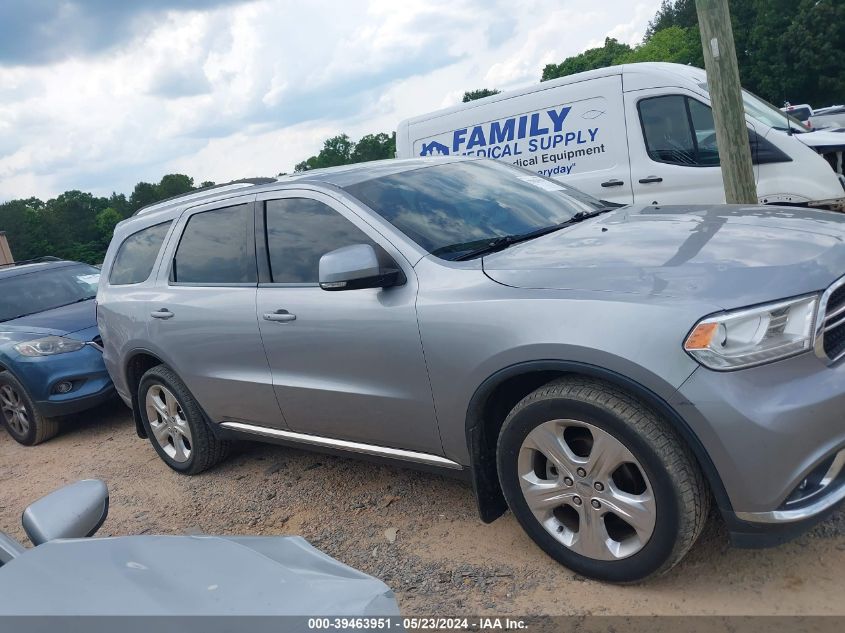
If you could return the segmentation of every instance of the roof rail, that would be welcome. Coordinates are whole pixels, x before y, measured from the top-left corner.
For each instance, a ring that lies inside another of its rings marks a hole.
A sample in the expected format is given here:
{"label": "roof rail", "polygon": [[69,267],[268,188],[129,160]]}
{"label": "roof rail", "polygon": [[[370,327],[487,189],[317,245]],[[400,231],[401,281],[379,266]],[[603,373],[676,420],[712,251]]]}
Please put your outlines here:
{"label": "roof rail", "polygon": [[254,177],[240,179],[190,191],[182,194],[178,194],[143,207],[135,212],[132,216],[141,215],[166,204],[182,198],[189,199],[193,197],[199,197],[213,190],[222,190],[228,188],[235,189],[255,185],[269,184],[277,181],[277,178],[267,177]]}
{"label": "roof rail", "polygon": [[43,256],[41,257],[2,264],[0,264],[0,268],[11,267],[22,265],[37,263],[49,262],[56,261],[63,261],[62,259],[54,256]]}

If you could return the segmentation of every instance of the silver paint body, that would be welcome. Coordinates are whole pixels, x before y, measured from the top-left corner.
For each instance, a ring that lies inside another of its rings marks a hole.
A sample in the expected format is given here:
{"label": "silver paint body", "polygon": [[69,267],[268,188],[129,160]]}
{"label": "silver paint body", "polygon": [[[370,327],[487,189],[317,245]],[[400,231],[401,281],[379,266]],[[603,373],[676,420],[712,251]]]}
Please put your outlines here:
{"label": "silver paint body", "polygon": [[[384,162],[285,179],[275,183],[170,204],[120,223],[105,259],[99,293],[99,325],[105,344],[104,360],[120,395],[130,403],[126,366],[139,350],[154,354],[180,375],[214,423],[237,424],[428,454],[470,467],[465,421],[472,396],[483,382],[503,369],[531,361],[562,360],[602,367],[639,384],[672,406],[708,452],[736,513],[767,513],[775,510],[810,469],[845,443],[845,362],[828,365],[811,353],[754,368],[720,374],[702,367],[683,351],[683,340],[698,320],[713,313],[825,290],[845,273],[845,215],[799,208],[718,205],[661,207],[629,206],[488,256],[464,262],[450,262],[433,257],[341,188],[346,177],[367,169],[371,178],[423,165],[421,160]],[[169,266],[187,217],[199,210],[289,196],[317,198],[341,213],[393,256],[408,281],[400,287],[328,292],[317,287],[257,283],[246,287],[188,287],[168,282]],[[149,225],[174,221],[149,281],[132,286],[110,286],[106,280],[117,249],[126,237]],[[279,323],[261,317],[278,310],[288,310],[296,319]],[[151,310],[171,309],[174,318],[150,319]]]}

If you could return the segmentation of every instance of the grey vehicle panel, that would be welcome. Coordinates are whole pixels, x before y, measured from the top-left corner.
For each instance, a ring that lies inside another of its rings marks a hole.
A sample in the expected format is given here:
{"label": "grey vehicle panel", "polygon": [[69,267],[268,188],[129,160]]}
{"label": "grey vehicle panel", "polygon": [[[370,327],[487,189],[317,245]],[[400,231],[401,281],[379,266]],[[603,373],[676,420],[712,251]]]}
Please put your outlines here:
{"label": "grey vehicle panel", "polygon": [[[391,243],[338,200],[314,191],[292,190],[260,195],[260,201],[284,198],[310,198],[324,203],[347,219],[385,250],[403,270],[407,280],[404,285],[385,290],[374,289],[337,293],[326,292],[316,284],[308,286],[262,283],[258,290],[258,323],[272,373],[273,385],[287,421],[293,431],[438,454],[442,451],[416,315],[417,281],[413,267]],[[264,319],[262,315],[284,310],[296,316],[296,320],[281,324]]]}
{"label": "grey vehicle panel", "polygon": [[731,482],[728,490],[735,512],[764,512],[780,506],[789,492],[825,457],[845,446],[845,363],[829,368],[810,353],[793,358],[737,372],[724,373],[698,369],[680,388],[675,404],[679,413],[687,420],[703,443],[725,481]]}
{"label": "grey vehicle panel", "polygon": [[[180,240],[172,239],[164,249],[163,261],[154,284],[155,292],[148,304],[150,314],[166,309],[174,315],[170,319],[148,318],[149,350],[174,369],[203,405],[206,414],[213,420],[260,421],[275,428],[287,428],[273,389],[271,372],[259,330],[255,308],[257,295],[257,281],[238,285],[206,283],[196,284],[180,284],[171,281],[172,261]],[[174,229],[174,235],[181,235],[192,216],[205,212],[245,203],[249,205],[251,221],[254,195],[236,197],[192,207],[182,214]]]}
{"label": "grey vehicle panel", "polygon": [[[126,363],[134,349],[151,349],[183,378],[215,424],[273,438],[325,447],[334,446],[370,454],[411,451],[419,463],[438,463],[426,453],[477,471],[479,457],[468,442],[467,428],[485,421],[475,418],[478,393],[515,368],[542,366],[584,367],[632,386],[661,406],[699,457],[725,515],[748,517],[777,510],[803,476],[843,446],[843,362],[824,363],[809,350],[794,357],[750,369],[719,373],[702,366],[683,350],[686,337],[700,319],[727,310],[823,292],[845,273],[845,216],[816,210],[755,206],[625,207],[469,261],[447,261],[429,254],[391,223],[341,188],[367,179],[466,159],[389,161],[298,175],[238,192],[255,198],[259,282],[256,288],[199,288],[167,285],[168,269],[185,218],[180,219],[161,255],[157,280],[132,291],[100,290],[109,371],[124,394]],[[326,293],[315,284],[273,285],[262,266],[262,201],[287,196],[317,198],[340,212],[395,259],[408,281],[399,287]],[[152,324],[149,305],[175,304],[192,294],[222,313],[231,310],[228,322],[198,311],[183,327],[184,338],[160,335],[177,317]],[[176,200],[117,227],[115,242],[147,222],[179,218],[186,208]],[[255,326],[264,349],[250,343],[246,354],[240,346]],[[293,318],[274,323],[261,315],[286,309]],[[201,363],[194,350],[205,339],[209,356]],[[243,389],[253,389],[254,402],[244,405]],[[203,204],[222,206],[230,193]],[[145,310],[124,304],[146,300]]]}
{"label": "grey vehicle panel", "polygon": [[[383,582],[338,562],[299,537],[191,536],[129,536],[116,538],[100,538],[53,541],[27,551],[0,568],[0,590],[5,598],[0,605],[0,616],[168,616],[399,615],[394,595]],[[85,583],[79,583],[80,570],[85,569]]]}
{"label": "grey vehicle panel", "polygon": [[[623,295],[608,297],[599,292],[522,289],[506,287],[483,276],[477,271],[455,268],[444,274],[442,264],[426,257],[415,269],[424,281],[418,303],[421,332],[436,402],[446,456],[465,464],[470,462],[464,427],[469,404],[476,389],[486,380],[502,369],[530,361],[556,359],[598,366],[627,377],[665,399],[672,398],[676,390],[699,365],[683,353],[678,354],[683,337],[702,312],[714,311],[715,306],[693,302],[654,298],[652,306]],[[667,324],[642,335],[629,337],[619,336],[631,322],[647,323],[657,321]],[[461,364],[454,363],[454,349],[461,349]],[[574,309],[560,309],[563,301],[568,301]],[[524,323],[527,315],[529,327],[514,327],[514,323]],[[671,323],[681,324],[683,332],[671,327]]]}
{"label": "grey vehicle panel", "polygon": [[722,206],[655,207],[625,207],[572,228],[521,244],[484,258],[484,273],[503,284],[519,287],[591,290],[641,295],[645,301],[654,296],[685,298],[730,309],[823,290],[845,272],[845,249],[841,248],[845,225],[845,215],[801,208]]}

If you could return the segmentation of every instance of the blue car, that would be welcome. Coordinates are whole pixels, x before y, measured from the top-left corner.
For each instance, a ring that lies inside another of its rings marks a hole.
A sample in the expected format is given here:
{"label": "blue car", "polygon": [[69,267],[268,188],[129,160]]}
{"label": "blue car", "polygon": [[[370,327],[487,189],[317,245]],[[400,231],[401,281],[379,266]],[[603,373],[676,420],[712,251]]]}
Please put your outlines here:
{"label": "blue car", "polygon": [[19,443],[30,446],[38,444],[54,436],[59,430],[58,417],[90,408],[112,397],[114,389],[103,362],[101,340],[97,329],[95,300],[100,270],[90,265],[50,258],[32,263],[21,263],[0,267],[0,413],[0,418],[11,436]]}

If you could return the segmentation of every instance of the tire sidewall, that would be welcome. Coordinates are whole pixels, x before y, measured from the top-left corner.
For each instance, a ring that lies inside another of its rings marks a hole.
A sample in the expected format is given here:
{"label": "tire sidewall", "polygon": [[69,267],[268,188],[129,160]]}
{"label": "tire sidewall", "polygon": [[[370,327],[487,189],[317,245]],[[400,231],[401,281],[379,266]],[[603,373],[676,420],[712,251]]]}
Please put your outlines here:
{"label": "tire sidewall", "polygon": [[22,436],[18,435],[11,427],[8,422],[4,413],[0,412],[0,418],[4,427],[11,437],[18,443],[26,446],[30,446],[34,445],[37,433],[37,426],[40,422],[38,413],[36,409],[33,401],[25,387],[9,372],[2,372],[0,375],[0,386],[4,385],[8,385],[14,389],[20,396],[27,411],[29,422],[29,427],[26,434]]}
{"label": "tire sidewall", "polygon": [[[545,552],[559,562],[582,575],[612,582],[636,582],[660,569],[671,556],[677,542],[680,524],[678,496],[666,467],[648,442],[620,417],[592,403],[564,397],[551,397],[533,403],[521,409],[506,420],[500,435],[497,453],[498,469],[502,488],[509,506],[525,531]],[[656,518],[654,531],[645,546],[636,554],[617,561],[599,561],[577,554],[553,537],[534,516],[522,494],[517,469],[518,452],[527,434],[541,423],[554,419],[571,419],[589,423],[610,433],[624,444],[637,459],[650,483],[655,498]]]}
{"label": "tire sidewall", "polygon": [[[191,473],[197,457],[197,444],[201,433],[205,432],[203,419],[195,419],[198,406],[190,406],[197,403],[184,386],[175,382],[161,372],[156,367],[146,373],[141,379],[138,389],[138,399],[139,413],[146,433],[153,447],[159,456],[171,469],[184,473]],[[146,411],[146,397],[149,389],[157,384],[168,389],[177,399],[185,416],[191,432],[191,454],[188,460],[184,462],[177,462],[168,456],[158,442],[153,433]]]}

